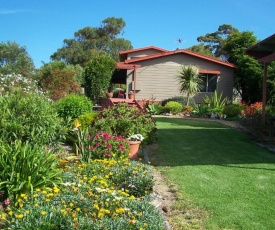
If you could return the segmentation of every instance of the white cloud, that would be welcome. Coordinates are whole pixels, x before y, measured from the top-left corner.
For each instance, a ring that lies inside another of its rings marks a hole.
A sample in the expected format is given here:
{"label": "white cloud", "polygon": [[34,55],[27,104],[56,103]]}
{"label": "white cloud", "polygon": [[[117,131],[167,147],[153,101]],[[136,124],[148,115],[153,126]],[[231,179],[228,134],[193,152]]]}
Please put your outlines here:
{"label": "white cloud", "polygon": [[0,8],[0,15],[7,14],[14,14],[24,11],[22,10],[1,10]]}

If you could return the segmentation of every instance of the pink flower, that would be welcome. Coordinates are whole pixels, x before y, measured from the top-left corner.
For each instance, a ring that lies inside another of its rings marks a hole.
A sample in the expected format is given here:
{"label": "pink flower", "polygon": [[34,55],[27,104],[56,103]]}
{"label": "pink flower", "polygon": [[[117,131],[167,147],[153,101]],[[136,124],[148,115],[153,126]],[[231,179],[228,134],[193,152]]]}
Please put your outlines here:
{"label": "pink flower", "polygon": [[120,143],[119,148],[121,151],[125,151],[125,149],[123,145],[121,144]]}
{"label": "pink flower", "polygon": [[91,135],[89,133],[87,136],[87,139],[90,139],[91,137]]}
{"label": "pink flower", "polygon": [[99,147],[100,145],[99,141],[97,144],[96,142],[96,146]]}
{"label": "pink flower", "polygon": [[112,145],[111,144],[107,144],[106,147],[106,148],[111,149],[112,147]]}
{"label": "pink flower", "polygon": [[95,146],[91,146],[90,149],[92,151],[96,149]]}
{"label": "pink flower", "polygon": [[110,154],[109,152],[105,154],[106,157],[110,157],[111,156],[111,152]]}
{"label": "pink flower", "polygon": [[5,199],[4,202],[5,205],[9,205],[10,203],[11,202],[7,199]]}

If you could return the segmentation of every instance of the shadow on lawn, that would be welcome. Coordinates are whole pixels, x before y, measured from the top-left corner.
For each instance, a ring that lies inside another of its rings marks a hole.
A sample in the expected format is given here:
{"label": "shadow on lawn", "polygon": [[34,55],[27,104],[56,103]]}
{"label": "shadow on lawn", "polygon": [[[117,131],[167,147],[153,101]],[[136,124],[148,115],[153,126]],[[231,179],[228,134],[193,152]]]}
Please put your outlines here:
{"label": "shadow on lawn", "polygon": [[[271,152],[266,149],[259,146],[247,135],[240,131],[215,122],[178,118],[156,118],[158,129],[157,133],[158,139],[157,143],[158,147],[156,151],[152,151],[149,155],[152,159],[153,164],[164,166],[176,166],[209,165],[216,165],[230,167],[238,167],[250,169],[260,169],[275,170],[275,153]],[[272,164],[267,167],[263,165],[259,167],[253,165],[250,166],[246,164]]]}

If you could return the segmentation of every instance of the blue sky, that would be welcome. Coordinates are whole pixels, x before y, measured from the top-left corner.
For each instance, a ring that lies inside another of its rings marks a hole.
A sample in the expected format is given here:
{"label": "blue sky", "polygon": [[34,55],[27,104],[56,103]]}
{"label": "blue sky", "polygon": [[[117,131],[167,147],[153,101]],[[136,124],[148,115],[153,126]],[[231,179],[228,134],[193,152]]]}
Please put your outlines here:
{"label": "blue sky", "polygon": [[[261,40],[275,33],[274,23],[275,21],[275,0],[233,0],[229,1],[215,0],[138,0],[134,1],[128,0],[101,0],[101,1],[89,0],[0,0],[0,42],[15,41],[21,46],[25,46],[35,65],[38,69],[42,65],[42,61],[46,63],[50,61],[50,57],[57,49],[62,47],[64,39],[68,39],[73,38],[74,32],[87,26],[94,27],[99,27],[101,21],[109,17],[122,17],[126,23],[123,38],[130,40],[134,48],[139,48],[151,45],[170,50],[178,48],[187,48],[198,43],[196,38],[207,33],[216,31],[221,24],[230,24],[241,31],[252,31],[257,38]],[[177,41],[177,39],[184,40],[180,45]]]}

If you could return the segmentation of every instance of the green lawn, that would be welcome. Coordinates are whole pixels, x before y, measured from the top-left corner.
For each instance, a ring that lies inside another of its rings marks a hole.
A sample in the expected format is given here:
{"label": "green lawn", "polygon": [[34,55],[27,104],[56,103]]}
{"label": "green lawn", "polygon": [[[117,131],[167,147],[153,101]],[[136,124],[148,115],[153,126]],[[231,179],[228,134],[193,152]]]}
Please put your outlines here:
{"label": "green lawn", "polygon": [[[192,214],[185,218],[189,219],[187,228],[193,229],[197,228],[206,229],[275,229],[275,154],[256,145],[248,136],[237,130],[222,125],[215,122],[177,118],[156,118],[158,130],[158,147],[157,156],[158,160],[153,160],[153,164],[167,176],[172,182],[178,186],[178,192],[183,199],[179,199],[176,203],[178,213],[188,211],[182,209],[188,209],[192,206],[193,210],[202,210],[197,213],[204,213],[195,218],[202,219],[192,226]],[[187,220],[182,220],[183,224]],[[179,229],[183,229],[182,225]]]}

